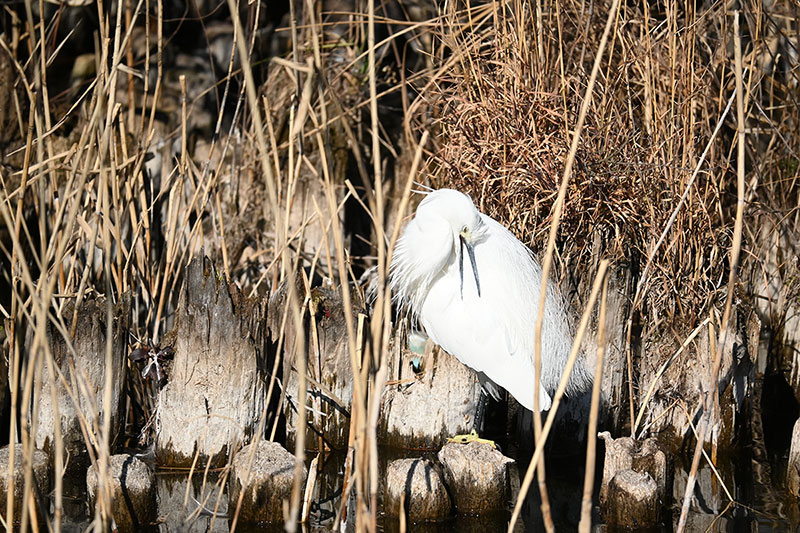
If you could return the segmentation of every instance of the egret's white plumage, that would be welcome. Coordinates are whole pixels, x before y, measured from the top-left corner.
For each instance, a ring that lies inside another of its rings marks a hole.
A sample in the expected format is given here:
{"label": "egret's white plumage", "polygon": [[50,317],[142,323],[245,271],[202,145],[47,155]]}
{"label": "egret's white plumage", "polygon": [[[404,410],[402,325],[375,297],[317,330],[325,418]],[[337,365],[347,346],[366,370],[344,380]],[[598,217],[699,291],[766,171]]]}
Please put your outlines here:
{"label": "egret's white plumage", "polygon": [[[542,271],[529,249],[493,218],[479,212],[469,197],[455,190],[441,189],[429,193],[420,204],[413,219],[405,227],[393,253],[390,275],[392,289],[401,306],[407,308],[419,321],[431,339],[462,362],[504,388],[528,409],[533,409],[534,357],[534,331],[540,292]],[[564,368],[572,342],[564,301],[554,283],[548,283],[542,334],[540,408],[547,410]],[[591,378],[580,361],[574,369],[567,393],[579,391],[587,387]]]}

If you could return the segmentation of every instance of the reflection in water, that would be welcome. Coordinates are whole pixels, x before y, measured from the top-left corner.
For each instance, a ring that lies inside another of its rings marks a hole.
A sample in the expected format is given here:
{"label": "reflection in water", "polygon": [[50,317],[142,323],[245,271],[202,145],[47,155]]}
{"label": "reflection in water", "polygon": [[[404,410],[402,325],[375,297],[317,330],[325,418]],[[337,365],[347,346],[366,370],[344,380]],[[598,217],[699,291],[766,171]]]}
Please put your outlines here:
{"label": "reflection in water", "polygon": [[[751,453],[750,448],[759,444],[756,439],[737,454],[719,457],[716,465],[724,486],[705,462],[699,469],[686,531],[792,531],[798,523],[798,507],[796,502],[787,498],[785,491],[770,484],[759,485],[764,469],[754,458],[760,455]],[[552,515],[557,531],[576,531],[580,516],[585,448],[568,438],[571,432],[559,432],[548,445],[545,468]],[[512,507],[518,493],[520,481],[527,468],[531,450],[521,450],[514,445],[516,438],[499,442],[505,453],[517,461],[511,468],[510,497],[508,511],[482,516],[453,515],[440,523],[408,524],[407,531],[430,533],[487,533],[506,530]],[[321,458],[318,477],[308,525],[302,527],[303,532],[330,531],[341,504],[345,453],[332,452]],[[672,486],[672,502],[667,502],[662,526],[651,531],[660,532],[673,531],[678,519],[691,463],[692,442],[687,448],[687,453],[675,459]],[[523,506],[522,520],[516,531],[543,532],[538,485],[534,482]],[[173,476],[159,476],[159,504],[181,510],[187,485],[185,477],[175,480]],[[436,458],[434,452],[380,448],[380,469],[384,473],[388,463],[396,459],[414,457]],[[217,520],[212,530],[210,516],[195,515],[190,531],[228,531],[228,519]],[[192,487],[192,497],[199,501],[202,495],[207,502],[216,502],[217,493],[207,487],[203,493],[196,477]],[[399,521],[381,515],[378,528],[389,533],[401,531]],[[240,526],[239,531],[283,531],[280,525]],[[602,446],[599,446],[594,494],[596,499],[602,474]],[[599,508],[595,505],[593,512],[594,531],[614,531],[602,524]],[[161,525],[161,531],[187,531],[186,527],[179,528],[176,521]],[[732,493],[744,506],[731,504],[724,487]],[[169,514],[160,506],[161,516],[186,516],[186,511]],[[785,469],[785,463],[772,465],[772,471]],[[227,509],[227,497],[223,495],[221,509]],[[383,501],[383,485],[378,501]],[[345,526],[344,531],[355,529]]]}
{"label": "reflection in water", "polygon": [[211,475],[203,484],[203,472],[194,475],[190,484],[186,474],[161,474],[156,476],[157,496],[161,532],[184,532],[188,533],[213,532],[224,532],[229,530],[227,514],[229,504],[227,492],[221,489],[222,479],[217,475]]}
{"label": "reflection in water", "polygon": [[[800,520],[800,511],[796,500],[788,496],[782,487],[759,485],[759,467],[745,449],[744,453],[718,458],[718,471],[727,488],[744,506],[730,504],[725,489],[707,463],[700,464],[686,531],[726,532],[731,531],[795,531]],[[189,484],[186,474],[159,473],[156,477],[160,523],[141,531],[180,532],[227,532],[230,528],[228,513],[236,504],[228,501],[227,490],[221,490],[220,475],[210,475],[204,484],[201,471]],[[553,518],[558,532],[576,531],[580,516],[584,458],[582,451],[564,451],[563,447],[550,445],[546,464],[547,484]],[[511,495],[507,512],[478,516],[453,515],[440,523],[408,524],[408,532],[443,533],[487,533],[506,530],[512,505],[527,467],[529,455],[507,444],[506,453],[519,461],[511,469]],[[312,533],[331,530],[341,502],[344,461],[344,452],[335,452],[325,457],[320,469],[315,498],[312,504],[309,523],[300,529],[305,532]],[[690,457],[679,458],[675,462],[672,496],[673,501],[665,512],[662,527],[653,531],[664,532],[673,530],[678,518],[691,462]],[[522,519],[516,530],[535,532],[543,531],[537,483],[533,483],[523,507]],[[85,504],[76,502],[70,517],[65,522],[64,531],[81,531],[90,523]],[[409,457],[432,456],[432,452],[380,449],[382,472],[390,460]],[[277,533],[284,530],[281,524],[237,525],[237,531]],[[397,532],[401,529],[397,520],[381,516],[378,527],[385,532]],[[603,525],[596,505],[593,512],[594,531],[613,531]],[[602,457],[598,457],[595,496],[599,491],[599,483],[602,473]],[[785,463],[772,465],[772,470],[785,469]]]}

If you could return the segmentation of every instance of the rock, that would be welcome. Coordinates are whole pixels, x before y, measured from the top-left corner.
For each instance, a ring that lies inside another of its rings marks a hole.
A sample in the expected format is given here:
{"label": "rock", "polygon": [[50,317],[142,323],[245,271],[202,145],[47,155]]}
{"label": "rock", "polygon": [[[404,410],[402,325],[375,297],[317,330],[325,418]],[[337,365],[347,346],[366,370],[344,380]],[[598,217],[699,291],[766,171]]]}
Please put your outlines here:
{"label": "rock", "polygon": [[395,346],[389,357],[389,377],[396,384],[388,384],[382,398],[378,437],[380,442],[393,447],[435,449],[444,445],[448,437],[458,434],[465,434],[472,430],[473,419],[480,394],[480,386],[475,372],[429,341],[422,359],[424,368],[419,375],[415,374],[411,361],[416,355],[406,348],[407,343],[404,335],[397,335],[394,340]]}
{"label": "rock", "polygon": [[796,496],[800,496],[800,418],[795,423],[793,429],[787,469],[787,487],[790,493]]}
{"label": "rock", "polygon": [[[307,381],[307,405],[314,411],[307,411],[306,449],[319,451],[319,435],[327,447],[334,449],[343,449],[347,447],[353,384],[353,373],[351,368],[345,315],[340,291],[326,286],[312,288],[311,310],[315,320],[304,319],[307,374],[311,379]],[[284,415],[286,419],[287,444],[293,448],[297,432],[298,416],[299,381],[296,369],[295,330],[291,319],[287,319],[285,330],[283,372],[286,400],[284,404]],[[287,286],[284,282],[270,299],[270,329],[273,342],[278,343],[283,316],[286,311]],[[353,303],[351,311],[355,325],[361,308],[352,290]],[[301,298],[305,291],[299,283],[296,294]],[[318,350],[312,341],[318,338]],[[310,330],[316,323],[316,333]]]}
{"label": "rock", "polygon": [[[118,454],[110,457],[106,479],[109,480],[109,487],[110,513],[119,532],[134,532],[155,521],[158,515],[156,505],[156,493],[154,481],[154,474],[144,462],[130,454]],[[94,463],[87,471],[86,480],[89,504],[92,510],[97,503],[99,486],[98,464]]]}
{"label": "rock", "polygon": [[[39,503],[38,508],[46,511],[49,506],[44,499],[50,490],[51,476],[49,466],[48,456],[44,451],[36,449],[32,456],[34,494]],[[15,445],[14,462],[14,469],[13,494],[14,504],[13,511],[14,523],[20,522],[22,515],[22,506],[25,478],[25,469],[23,465],[23,456],[22,445],[18,443]],[[9,446],[0,447],[0,497],[0,513],[6,519],[8,477],[10,456],[9,451]]]}
{"label": "rock", "polygon": [[198,452],[201,464],[207,461],[217,464],[224,463],[228,452],[251,435],[258,423],[265,399],[266,347],[266,306],[244,298],[236,287],[223,284],[220,277],[207,258],[195,258],[187,268],[179,302],[173,361],[168,383],[161,392],[156,431],[156,452],[161,464],[189,466]]}
{"label": "rock", "polygon": [[446,482],[453,498],[456,510],[460,513],[480,513],[505,509],[509,484],[508,465],[514,461],[504,456],[489,443],[472,442],[468,444],[447,443],[437,455],[443,467]]}
{"label": "rock", "polygon": [[631,529],[652,526],[658,523],[661,504],[659,499],[657,482],[647,473],[627,469],[618,471],[609,484],[607,490],[604,517],[608,524]]}
{"label": "rock", "polygon": [[[83,420],[91,426],[84,431],[99,436],[103,431],[95,425],[103,422],[106,372],[111,372],[111,388],[110,401],[112,442],[121,429],[119,425],[121,400],[125,398],[123,389],[127,364],[130,298],[126,296],[112,309],[111,340],[111,367],[106,367],[107,321],[108,311],[105,298],[87,299],[81,303],[74,316],[74,304],[68,304],[62,314],[69,326],[75,316],[74,337],[67,342],[52,322],[48,321],[46,332],[52,356],[70,387],[70,392],[65,388],[61,379],[56,376],[57,406],[52,405],[51,380],[47,363],[42,364],[41,371],[34,374],[34,386],[40,399],[35,438],[36,447],[52,454],[54,450],[56,421],[60,421],[60,426],[68,471],[83,471],[89,460],[81,424]],[[33,345],[32,333],[26,336],[26,347],[30,350]]]}
{"label": "rock", "polygon": [[647,472],[658,485],[659,493],[662,500],[667,493],[668,464],[666,456],[655,438],[649,438],[642,441],[626,437],[612,439],[608,432],[603,432],[598,435],[605,443],[605,457],[603,477],[600,494],[601,502],[605,495],[609,483],[618,471],[629,469],[639,472]]}
{"label": "rock", "polygon": [[[601,507],[607,520],[628,520],[619,524],[631,524],[636,523],[640,525],[657,523],[659,509],[667,504],[668,470],[667,457],[653,437],[640,441],[627,437],[612,439],[608,432],[603,432],[598,436],[605,441],[605,457],[603,477],[600,492]],[[649,481],[645,480],[643,476],[635,476],[627,474],[614,483],[617,473],[632,471],[639,474],[647,474]],[[635,508],[649,513],[650,506],[654,506],[657,512],[654,519],[651,514],[639,515],[632,514]],[[655,487],[652,497],[645,494],[649,494],[651,481]],[[628,496],[624,496],[624,491],[633,491]],[[641,483],[643,487],[635,488],[635,483]],[[628,504],[626,498],[631,500]]]}
{"label": "rock", "polygon": [[425,459],[403,459],[393,461],[387,466],[384,510],[390,516],[398,516],[401,511],[406,513],[407,519],[411,522],[419,522],[440,520],[449,516],[451,512],[451,502],[441,474],[432,461]]}
{"label": "rock", "polygon": [[[229,499],[226,491],[221,492],[217,474],[209,472],[207,478],[204,471],[195,471],[190,481],[187,475],[158,475],[156,484],[160,529],[164,533],[227,533],[229,529],[228,515]],[[189,499],[186,498],[188,488]]]}
{"label": "rock", "polygon": [[[244,523],[271,522],[280,522],[284,521],[283,508],[283,501],[290,499],[294,481],[295,467],[295,456],[278,444],[261,439],[258,443],[245,446],[236,455],[233,460],[230,501],[232,505],[237,502],[241,491],[245,490],[239,518]],[[305,467],[303,467],[299,486],[304,487],[307,473]],[[248,479],[248,467],[251,451],[255,448],[253,460]]]}

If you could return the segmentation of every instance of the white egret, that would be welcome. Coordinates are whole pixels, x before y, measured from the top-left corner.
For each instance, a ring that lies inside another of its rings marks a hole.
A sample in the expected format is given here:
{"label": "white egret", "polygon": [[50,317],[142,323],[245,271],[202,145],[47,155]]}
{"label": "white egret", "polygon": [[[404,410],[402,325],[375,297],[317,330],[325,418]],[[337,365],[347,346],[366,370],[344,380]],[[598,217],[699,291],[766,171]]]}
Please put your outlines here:
{"label": "white egret", "polygon": [[[497,397],[496,384],[504,388],[524,407],[534,410],[534,333],[541,283],[542,270],[531,251],[501,224],[479,211],[467,195],[451,189],[441,189],[429,193],[419,205],[414,218],[406,225],[395,247],[390,268],[390,284],[398,303],[418,319],[431,339],[463,363],[477,371],[484,391]],[[572,342],[565,304],[555,283],[548,283],[543,320],[539,404],[540,410],[548,410],[566,363]],[[591,382],[590,374],[579,360],[574,369],[567,392],[582,392]],[[471,268],[472,274],[465,275],[464,268]],[[469,261],[464,261],[465,250]]]}

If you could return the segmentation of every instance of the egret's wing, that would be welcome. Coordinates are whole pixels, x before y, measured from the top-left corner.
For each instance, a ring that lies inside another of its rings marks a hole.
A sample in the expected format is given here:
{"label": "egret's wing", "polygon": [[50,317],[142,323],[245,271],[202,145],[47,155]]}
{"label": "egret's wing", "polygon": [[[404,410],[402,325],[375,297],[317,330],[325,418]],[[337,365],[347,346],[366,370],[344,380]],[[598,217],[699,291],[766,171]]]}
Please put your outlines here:
{"label": "egret's wing", "polygon": [[[507,390],[523,405],[529,409],[533,410],[534,372],[533,359],[525,352],[529,347],[530,343],[525,343],[508,323],[499,323],[494,320],[477,320],[474,324],[474,345],[482,350],[483,355],[475,353],[472,359],[476,364],[478,369]],[[540,383],[539,390],[539,406],[542,411],[550,409],[551,404],[551,397]]]}
{"label": "egret's wing", "polygon": [[[486,376],[490,380],[505,389],[528,409],[533,409],[534,373],[532,358],[522,352],[526,347],[512,334],[507,325],[491,313],[484,312],[484,307],[472,305],[467,301],[463,304],[453,300],[446,310],[436,314],[434,319],[429,319],[428,313],[423,313],[422,322],[432,340],[459,359],[463,363]],[[540,384],[539,398],[540,408],[546,410],[552,404],[549,396]]]}

